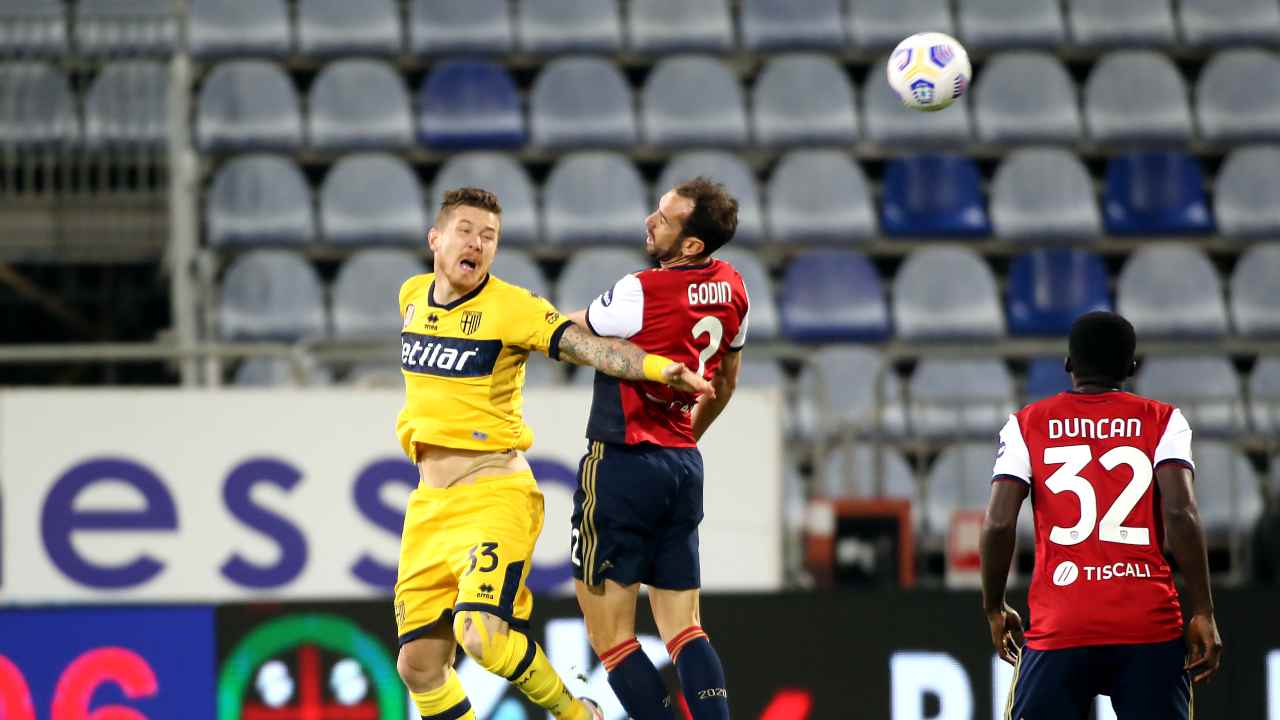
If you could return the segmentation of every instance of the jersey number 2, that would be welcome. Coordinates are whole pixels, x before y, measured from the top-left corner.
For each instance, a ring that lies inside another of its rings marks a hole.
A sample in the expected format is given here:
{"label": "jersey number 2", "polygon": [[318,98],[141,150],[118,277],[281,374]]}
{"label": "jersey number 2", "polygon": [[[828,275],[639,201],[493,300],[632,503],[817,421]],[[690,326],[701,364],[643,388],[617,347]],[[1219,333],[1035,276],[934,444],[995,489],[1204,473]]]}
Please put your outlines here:
{"label": "jersey number 2", "polygon": [[692,327],[692,334],[695,340],[705,334],[710,335],[708,345],[699,353],[699,365],[696,372],[697,376],[702,377],[708,360],[712,357],[719,348],[723,337],[723,326],[720,320],[713,316],[704,316]]}
{"label": "jersey number 2", "polygon": [[1145,453],[1132,446],[1115,447],[1101,456],[1098,462],[1108,471],[1122,464],[1131,467],[1132,479],[1098,523],[1096,494],[1091,483],[1077,474],[1092,460],[1091,448],[1087,445],[1045,447],[1043,463],[1061,465],[1046,481],[1046,487],[1055,494],[1070,492],[1076,495],[1080,503],[1080,519],[1074,526],[1067,528],[1053,526],[1048,538],[1058,545],[1073,545],[1083,542],[1092,532],[1096,522],[1100,541],[1131,545],[1146,545],[1150,543],[1149,530],[1144,527],[1126,527],[1122,525],[1152,483],[1153,467]]}

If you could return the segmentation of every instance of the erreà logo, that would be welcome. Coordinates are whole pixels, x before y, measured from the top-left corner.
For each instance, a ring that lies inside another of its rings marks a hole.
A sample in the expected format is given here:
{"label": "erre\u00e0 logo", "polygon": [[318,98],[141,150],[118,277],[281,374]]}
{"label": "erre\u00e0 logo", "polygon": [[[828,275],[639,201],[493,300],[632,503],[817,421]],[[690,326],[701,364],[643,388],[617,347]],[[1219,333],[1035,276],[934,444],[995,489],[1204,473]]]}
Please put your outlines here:
{"label": "erre\u00e0 logo", "polygon": [[408,372],[449,377],[481,377],[491,375],[504,345],[501,340],[473,340],[451,337],[438,337],[407,332],[402,334],[402,351],[401,360],[403,369]]}

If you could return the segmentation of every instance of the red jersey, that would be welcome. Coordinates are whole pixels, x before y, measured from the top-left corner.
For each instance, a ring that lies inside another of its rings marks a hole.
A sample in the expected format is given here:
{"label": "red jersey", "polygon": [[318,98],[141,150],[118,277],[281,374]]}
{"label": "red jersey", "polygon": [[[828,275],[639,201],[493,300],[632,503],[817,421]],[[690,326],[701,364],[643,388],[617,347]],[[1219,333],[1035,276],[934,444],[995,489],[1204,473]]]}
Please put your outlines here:
{"label": "red jersey", "polygon": [[[725,352],[740,350],[745,343],[749,302],[742,278],[729,263],[714,258],[703,265],[648,269],[626,276],[588,306],[586,318],[588,326],[597,335],[626,338],[649,353],[660,354],[696,370],[701,376],[710,378],[717,369]],[[622,444],[651,443],[667,447],[695,447],[690,414],[695,398],[661,383],[620,380],[597,371],[587,435],[589,439]]]}
{"label": "red jersey", "polygon": [[1162,552],[1164,532],[1153,468],[1170,461],[1192,469],[1191,431],[1180,411],[1170,405],[1128,393],[1117,391],[1094,394],[1064,392],[1032,404],[1011,416],[1001,432],[993,479],[1029,483],[1035,529],[1035,563],[1029,595],[1031,622],[1026,645],[1037,650],[1099,645],[1167,642],[1182,636],[1182,615],[1170,568]]}

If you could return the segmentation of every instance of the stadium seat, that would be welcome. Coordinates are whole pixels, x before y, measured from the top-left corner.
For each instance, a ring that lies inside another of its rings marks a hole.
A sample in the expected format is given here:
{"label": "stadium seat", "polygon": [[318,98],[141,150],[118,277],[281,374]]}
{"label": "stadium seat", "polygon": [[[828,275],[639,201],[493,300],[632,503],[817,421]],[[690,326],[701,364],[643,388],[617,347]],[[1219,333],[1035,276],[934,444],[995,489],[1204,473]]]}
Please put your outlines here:
{"label": "stadium seat", "polygon": [[1270,237],[1280,234],[1280,174],[1275,171],[1280,165],[1280,145],[1258,145],[1239,148],[1229,154],[1219,169],[1215,184],[1214,209],[1220,231],[1228,237]]}
{"label": "stadium seat", "polygon": [[715,252],[715,257],[730,263],[741,275],[750,300],[748,338],[753,339],[772,339],[778,336],[780,322],[772,285],[767,270],[755,252],[734,247],[731,245]]}
{"label": "stadium seat", "polygon": [[730,193],[739,203],[737,228],[733,240],[734,244],[757,245],[764,242],[765,236],[762,204],[755,174],[738,155],[730,152],[714,150],[696,150],[676,154],[664,168],[654,186],[655,201],[679,183],[700,175],[724,184]]}
{"label": "stadium seat", "polygon": [[723,52],[732,49],[734,45],[733,23],[730,15],[729,4],[726,0],[630,0],[626,5],[628,19],[627,28],[629,50],[644,53],[658,53],[696,51]]}
{"label": "stadium seat", "polygon": [[524,389],[535,388],[554,388],[565,384],[565,364],[551,360],[541,352],[530,352],[525,367]]}
{"label": "stadium seat", "polygon": [[291,80],[280,68],[271,62],[258,60],[237,60],[218,65],[206,78],[200,91],[196,120],[196,146],[205,152],[252,149],[270,149],[293,150],[301,147],[303,132],[298,98]]}
{"label": "stadium seat", "polygon": [[[946,447],[933,463],[928,472],[924,492],[925,501],[923,511],[928,531],[937,541],[945,538],[949,532],[953,512],[958,510],[981,511],[986,507],[990,493],[990,484],[994,462],[995,441],[963,443]],[[1028,515],[1030,508],[1028,504],[1019,515]],[[991,431],[993,437],[998,427]]]}
{"label": "stadium seat", "polygon": [[338,339],[369,340],[395,337],[402,328],[395,297],[402,284],[410,277],[429,272],[417,255],[406,250],[392,249],[374,249],[355,252],[340,266],[332,288],[332,320],[333,336]]}
{"label": "stadium seat", "polygon": [[1262,243],[1249,248],[1238,258],[1230,280],[1230,305],[1233,325],[1241,335],[1273,337],[1280,336],[1280,275],[1280,243]]}
{"label": "stadium seat", "polygon": [[1200,136],[1206,141],[1228,143],[1256,140],[1280,140],[1280,57],[1273,51],[1251,48],[1219,51],[1204,65],[1196,86],[1196,110]]}
{"label": "stadium seat", "polygon": [[444,61],[435,66],[424,82],[418,95],[419,137],[425,144],[452,149],[491,147],[517,147],[525,142],[525,130],[519,95],[513,79],[504,67],[496,63],[465,61]]}
{"label": "stadium seat", "polygon": [[299,52],[312,57],[343,55],[395,55],[401,53],[402,41],[399,6],[394,0],[365,0],[355,4],[347,0],[299,0],[297,4],[297,39]]}
{"label": "stadium seat", "polygon": [[[845,429],[899,433],[904,426],[900,403],[902,394],[901,381],[879,352],[873,348],[846,345],[825,347],[814,353],[803,366],[797,380],[795,399],[795,430],[800,437],[819,440],[842,434]],[[879,423],[875,420],[878,405],[881,409]]]}
{"label": "stadium seat", "polygon": [[1060,357],[1043,357],[1033,359],[1028,366],[1026,385],[1026,402],[1031,403],[1071,389],[1071,379],[1064,368],[1064,359]]}
{"label": "stadium seat", "polygon": [[530,99],[530,132],[533,145],[548,148],[571,148],[633,146],[639,139],[631,89],[621,71],[611,61],[593,57],[569,57],[554,60],[546,65],[535,80]]}
{"label": "stadium seat", "polygon": [[832,149],[795,150],[782,158],[768,180],[766,196],[771,240],[777,243],[847,243],[871,238],[876,233],[874,211],[867,182],[860,167],[843,151]]}
{"label": "stadium seat", "polygon": [[878,144],[909,146],[914,153],[923,147],[962,144],[971,141],[971,130],[966,98],[960,98],[949,112],[929,113],[908,109],[888,85],[884,61],[878,61],[869,71],[861,96],[864,119],[861,127],[865,139]]}
{"label": "stadium seat", "polygon": [[174,4],[168,0],[81,0],[75,4],[76,19],[75,36],[78,53],[88,58],[116,57],[130,55],[168,56],[177,45],[179,36],[178,20]]}
{"label": "stadium seat", "polygon": [[1271,0],[1179,0],[1179,15],[1183,41],[1192,46],[1208,46],[1236,44],[1274,44],[1280,41],[1280,6]]}
{"label": "stadium seat", "polygon": [[[253,387],[318,387],[332,384],[333,380],[332,372],[326,367],[317,365],[313,362],[302,362],[301,368],[295,365],[296,358],[270,357],[252,357],[243,361],[237,366],[233,380],[234,385],[244,388]],[[398,368],[394,368],[397,378],[403,385]]]}
{"label": "stadium seat", "polygon": [[951,359],[924,357],[918,364],[908,383],[909,432],[922,437],[995,437],[1010,413],[1015,411],[1013,381],[1003,362],[998,359]]}
{"label": "stadium seat", "polygon": [[738,387],[758,389],[773,389],[785,391],[787,380],[777,362],[772,359],[767,359],[747,357],[741,363],[737,383]]}
{"label": "stadium seat", "polygon": [[977,167],[972,159],[953,155],[920,155],[893,159],[886,163],[882,180],[881,226],[885,234],[904,236],[986,236],[992,232],[981,190],[982,180]]}
{"label": "stadium seat", "polygon": [[884,290],[875,267],[860,252],[844,250],[802,252],[793,258],[786,268],[779,293],[782,334],[790,340],[808,342],[874,341],[884,339],[890,335],[889,314]]}
{"label": "stadium seat", "polygon": [[1075,319],[1086,312],[1111,309],[1109,294],[1109,278],[1105,264],[1098,255],[1084,250],[1067,248],[1037,249],[1014,259],[1009,270],[1006,298],[1006,307],[1010,335],[1042,335],[1066,337]]}
{"label": "stadium seat", "polygon": [[1159,243],[1142,246],[1128,258],[1117,280],[1116,303],[1118,312],[1132,322],[1140,337],[1177,336],[1221,336],[1228,332],[1227,314],[1220,281],[1215,269],[1203,252],[1195,247],[1176,244]]}
{"label": "stadium seat", "polygon": [[600,151],[585,151],[564,156],[554,166],[543,188],[545,238],[547,242],[564,245],[617,244],[641,247],[645,234],[645,219],[650,213],[645,185],[636,167],[622,154]]}
{"label": "stadium seat", "polygon": [[401,367],[397,364],[374,362],[356,364],[346,375],[345,384],[352,387],[364,389],[397,390],[403,390],[405,383]]}
{"label": "stadium seat", "polygon": [[983,260],[969,248],[942,245],[926,247],[912,252],[901,265],[893,281],[894,323],[898,337],[919,340],[953,338],[994,338],[1004,335],[1004,324],[994,276]]}
{"label": "stadium seat", "polygon": [[290,159],[269,155],[241,155],[228,162],[219,170],[206,197],[206,227],[208,243],[213,246],[266,244],[303,244],[315,241],[316,232],[311,190],[299,167]]}
{"label": "stadium seat", "polygon": [[1078,90],[1062,62],[1054,56],[1045,52],[1020,50],[999,53],[989,58],[975,81],[973,92],[974,126],[980,141],[1000,143],[1054,142],[1070,143],[1080,140],[1083,134],[1078,101]]}
{"label": "stadium seat", "polygon": [[512,23],[508,0],[468,0],[464,2],[441,2],[437,0],[412,0],[409,12],[409,39],[411,52],[417,55],[435,56],[453,54],[457,55],[490,53],[497,54],[510,52],[514,47]]}
{"label": "stadium seat", "polygon": [[11,146],[34,148],[52,148],[72,145],[80,140],[81,130],[74,99],[66,75],[41,62],[20,61],[0,63],[0,98],[7,99],[0,103],[0,147]]}
{"label": "stadium seat", "polygon": [[322,337],[327,334],[326,308],[321,280],[313,267],[301,256],[286,250],[256,250],[237,257],[227,269],[222,279],[217,311],[220,336],[226,340],[267,340],[290,341]]}
{"label": "stadium seat", "polygon": [[413,170],[400,158],[380,153],[365,153],[345,156],[329,171],[320,190],[320,226],[324,242],[341,245],[394,244],[425,246],[429,223],[423,210],[421,190]]}
{"label": "stadium seat", "polygon": [[773,50],[791,48],[809,48],[838,49],[845,45],[844,27],[840,0],[742,0],[739,5],[743,44],[749,50]]}
{"label": "stadium seat", "polygon": [[1167,56],[1151,50],[1122,50],[1109,53],[1095,64],[1087,79],[1084,94],[1085,120],[1091,140],[1105,143],[1154,142],[1185,142],[1191,140],[1192,124],[1187,87],[1177,68]]}
{"label": "stadium seat", "polygon": [[68,51],[66,10],[65,3],[48,0],[5,0],[0,7],[0,56],[6,56],[56,58],[66,55]]}
{"label": "stadium seat", "polygon": [[1014,240],[1090,240],[1100,237],[1102,225],[1092,181],[1085,166],[1074,152],[1057,148],[1023,148],[1010,153],[996,171],[991,188],[991,216],[997,237]]}
{"label": "stadium seat", "polygon": [[413,125],[408,91],[400,74],[384,62],[367,59],[344,59],[328,64],[312,83],[309,99],[308,132],[311,147],[322,150],[342,150],[372,148],[403,148],[413,144]]}
{"label": "stadium seat", "polygon": [[868,50],[892,49],[905,37],[918,32],[923,28],[948,34],[955,35],[954,23],[949,4],[932,0],[862,0],[849,4],[846,29],[848,37],[854,46]]}
{"label": "stadium seat", "polygon": [[654,266],[652,262],[639,250],[619,248],[591,248],[579,250],[572,254],[563,269],[557,284],[556,305],[564,314],[587,308],[593,300],[614,286],[622,276]]}
{"label": "stadium seat", "polygon": [[918,507],[914,507],[918,500],[915,480],[911,467],[897,450],[881,444],[859,443],[839,445],[828,451],[822,464],[816,490],[817,496],[831,498],[889,498],[913,501],[913,516],[919,517]]}
{"label": "stadium seat", "polygon": [[525,52],[540,53],[557,53],[569,51],[598,51],[611,52],[621,49],[621,22],[617,0],[525,0],[517,5],[517,26],[520,46]]}
{"label": "stadium seat", "polygon": [[117,61],[104,66],[90,88],[85,99],[85,140],[89,148],[160,148],[168,143],[168,100],[169,68],[161,62],[141,60]]}
{"label": "stadium seat", "polygon": [[491,274],[506,282],[521,287],[545,298],[552,297],[550,284],[536,262],[525,252],[514,249],[504,249],[495,255],[493,263],[490,268]]}
{"label": "stadium seat", "polygon": [[502,244],[531,245],[539,241],[539,222],[534,185],[523,166],[511,156],[497,152],[473,151],[451,156],[437,173],[432,185],[429,203],[430,221],[441,204],[446,191],[462,187],[483,187],[497,194],[502,209],[501,228]]}
{"label": "stadium seat", "polygon": [[[1253,427],[1255,431],[1273,436],[1280,431],[1280,358],[1269,356],[1259,358],[1249,378],[1248,389]],[[1273,460],[1273,468],[1278,469],[1277,462]]]}
{"label": "stadium seat", "polygon": [[1119,235],[1207,234],[1213,232],[1213,223],[1204,189],[1204,181],[1199,162],[1192,156],[1183,152],[1146,152],[1121,155],[1110,158],[1107,164],[1103,203],[1106,226],[1109,233]]}
{"label": "stadium seat", "polygon": [[1125,0],[1121,3],[1110,0],[1068,0],[1067,7],[1069,29],[1073,44],[1088,47],[1102,47],[1150,45],[1172,45],[1175,41],[1175,31],[1171,0]]}
{"label": "stadium seat", "polygon": [[292,49],[290,21],[284,0],[192,0],[189,4],[188,44],[192,55],[200,59],[234,56],[258,56],[281,57],[288,55]]}
{"label": "stadium seat", "polygon": [[699,145],[739,147],[746,144],[749,136],[743,96],[737,79],[723,63],[710,57],[683,55],[660,60],[650,74],[641,93],[641,116],[645,142],[662,147]]}
{"label": "stadium seat", "polygon": [[1229,359],[1223,355],[1186,357],[1148,356],[1144,361],[1134,383],[1135,391],[1139,394],[1172,404],[1180,408],[1196,434],[1200,436],[1213,435],[1219,436],[1244,432],[1246,425],[1246,412],[1239,379]]}
{"label": "stadium seat", "polygon": [[765,65],[756,82],[752,95],[754,138],[758,145],[774,148],[802,145],[848,145],[857,140],[857,122],[853,89],[845,71],[826,55],[797,53],[777,56]]}
{"label": "stadium seat", "polygon": [[968,48],[979,49],[1002,47],[1035,47],[1060,45],[1066,37],[1060,6],[1056,0],[957,0],[957,22],[961,40]]}
{"label": "stadium seat", "polygon": [[1253,466],[1240,450],[1223,441],[1206,441],[1193,444],[1192,453],[1198,480],[1195,484],[1196,497],[1199,513],[1206,532],[1212,535],[1244,535],[1252,531],[1264,508],[1261,482]]}

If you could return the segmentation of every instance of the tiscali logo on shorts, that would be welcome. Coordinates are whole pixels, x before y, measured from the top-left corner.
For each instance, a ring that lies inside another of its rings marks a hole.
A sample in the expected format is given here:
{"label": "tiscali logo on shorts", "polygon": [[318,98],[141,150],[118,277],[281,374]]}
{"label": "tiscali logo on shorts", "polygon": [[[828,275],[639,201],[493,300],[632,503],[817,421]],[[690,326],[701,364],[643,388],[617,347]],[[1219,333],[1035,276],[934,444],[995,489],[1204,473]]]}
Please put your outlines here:
{"label": "tiscali logo on shorts", "polygon": [[1070,585],[1078,579],[1079,575],[1079,568],[1073,561],[1062,561],[1055,569],[1053,575],[1053,580],[1054,584],[1060,587]]}

